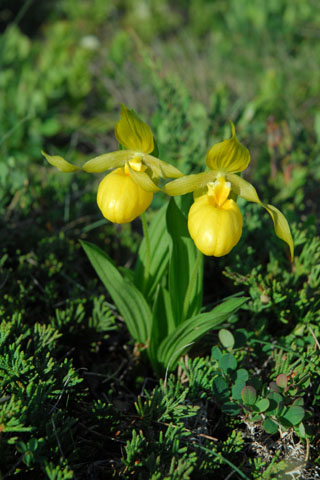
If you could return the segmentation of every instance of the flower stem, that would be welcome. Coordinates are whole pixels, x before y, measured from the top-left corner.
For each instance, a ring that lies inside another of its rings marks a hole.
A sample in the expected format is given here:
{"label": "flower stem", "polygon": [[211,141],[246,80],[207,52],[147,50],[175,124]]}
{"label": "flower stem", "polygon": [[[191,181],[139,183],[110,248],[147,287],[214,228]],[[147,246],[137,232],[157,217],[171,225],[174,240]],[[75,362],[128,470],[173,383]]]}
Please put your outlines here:
{"label": "flower stem", "polygon": [[142,213],[141,216],[143,231],[145,240],[146,250],[145,260],[144,275],[144,288],[146,288],[149,276],[150,264],[150,258],[151,254],[150,247],[150,240],[148,226],[145,213]]}
{"label": "flower stem", "polygon": [[184,320],[186,319],[189,307],[190,297],[191,293],[194,288],[197,277],[198,272],[201,262],[202,257],[202,253],[198,249],[197,251],[197,258],[190,276],[190,280],[188,286],[184,302],[183,311],[183,316]]}

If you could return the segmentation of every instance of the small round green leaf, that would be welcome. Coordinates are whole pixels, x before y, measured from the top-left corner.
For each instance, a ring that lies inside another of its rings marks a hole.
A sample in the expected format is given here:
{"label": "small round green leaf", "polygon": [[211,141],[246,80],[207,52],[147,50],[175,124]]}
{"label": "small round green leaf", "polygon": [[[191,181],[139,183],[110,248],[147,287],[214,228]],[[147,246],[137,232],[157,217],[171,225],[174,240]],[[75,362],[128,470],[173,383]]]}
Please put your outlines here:
{"label": "small round green leaf", "polygon": [[259,414],[253,414],[255,415],[251,416],[250,421],[254,423],[261,421],[261,415]]}
{"label": "small round green leaf", "polygon": [[221,401],[230,396],[228,385],[225,379],[220,376],[217,376],[213,381],[213,393],[216,397],[218,401]]}
{"label": "small round green leaf", "polygon": [[235,340],[233,335],[229,330],[225,329],[221,329],[218,334],[219,338],[220,341],[223,346],[228,349],[233,347],[235,343]]}
{"label": "small round green leaf", "polygon": [[273,381],[269,383],[269,387],[272,392],[276,392],[279,393],[280,391],[276,383],[277,382],[273,382]]}
{"label": "small round green leaf", "polygon": [[219,361],[219,366],[224,373],[229,373],[237,369],[237,362],[235,357],[231,354],[223,354]]}
{"label": "small round green leaf", "polygon": [[274,400],[278,405],[283,402],[283,398],[281,394],[275,392],[271,392],[268,396],[268,398]]}
{"label": "small round green leaf", "polygon": [[16,446],[17,450],[21,453],[24,453],[28,451],[28,446],[22,441],[18,441],[20,442],[17,442]]}
{"label": "small round green leaf", "polygon": [[295,396],[298,392],[299,389],[297,388],[290,388],[288,392],[290,396]]}
{"label": "small round green leaf", "polygon": [[263,425],[264,429],[268,434],[272,435],[276,433],[277,433],[278,429],[278,425],[271,419],[270,418],[266,418],[264,421]]}
{"label": "small round green leaf", "polygon": [[268,396],[268,398],[270,402],[270,404],[267,410],[267,414],[270,415],[277,415],[282,406],[283,402],[283,398],[279,393],[271,392]]}
{"label": "small round green leaf", "polygon": [[298,425],[302,420],[305,414],[305,410],[300,406],[294,406],[291,406],[281,418],[285,419],[288,422],[293,426]]}
{"label": "small round green leaf", "polygon": [[250,335],[245,329],[237,329],[234,333],[235,343],[237,348],[245,346],[248,344],[248,340]]}
{"label": "small round green leaf", "polygon": [[226,402],[222,405],[221,410],[225,413],[229,415],[234,416],[235,416],[241,413],[241,408],[238,404],[231,402]]}
{"label": "small round green leaf", "polygon": [[248,380],[249,376],[249,374],[247,370],[242,368],[236,371],[236,381],[241,380],[245,382]]}
{"label": "small round green leaf", "polygon": [[38,447],[38,440],[35,438],[31,438],[29,441],[29,449],[32,451],[36,451]]}
{"label": "small round green leaf", "polygon": [[256,400],[256,391],[254,387],[250,386],[246,386],[242,389],[241,394],[241,398],[244,404],[247,405],[254,405],[254,404]]}
{"label": "small round green leaf", "polygon": [[298,428],[299,432],[301,436],[302,437],[304,438],[306,434],[305,428],[303,423],[301,422]]}
{"label": "small round green leaf", "polygon": [[269,400],[266,398],[262,398],[255,403],[255,407],[257,408],[260,413],[266,411],[268,408],[270,404]]}
{"label": "small round green leaf", "polygon": [[241,380],[236,380],[236,381],[232,387],[232,398],[235,400],[241,400],[241,393],[243,389],[245,386],[245,381]]}
{"label": "small round green leaf", "polygon": [[287,375],[283,374],[279,374],[276,379],[276,385],[282,389],[286,389],[288,385],[288,379]]}
{"label": "small round green leaf", "polygon": [[29,467],[30,467],[34,460],[34,456],[32,452],[28,451],[24,454],[22,461]]}
{"label": "small round green leaf", "polygon": [[216,346],[214,346],[211,351],[211,355],[212,359],[219,361],[222,355],[222,353],[220,349]]}

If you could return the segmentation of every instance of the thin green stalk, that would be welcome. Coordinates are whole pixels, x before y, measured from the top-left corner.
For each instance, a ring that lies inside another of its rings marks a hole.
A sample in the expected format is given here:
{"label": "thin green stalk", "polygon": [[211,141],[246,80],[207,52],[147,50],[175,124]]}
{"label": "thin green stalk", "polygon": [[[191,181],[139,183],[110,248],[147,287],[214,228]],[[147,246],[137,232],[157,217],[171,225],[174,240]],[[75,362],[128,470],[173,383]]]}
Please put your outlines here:
{"label": "thin green stalk", "polygon": [[18,12],[12,23],[14,24],[12,25],[18,25],[22,18],[23,18],[27,11],[31,6],[34,1],[35,0],[27,0],[22,7]]}
{"label": "thin green stalk", "polygon": [[150,244],[150,240],[148,226],[145,213],[142,213],[141,216],[142,223],[145,241],[146,249],[145,257],[144,274],[144,287],[146,287],[148,282],[150,266],[150,259],[151,255]]}
{"label": "thin green stalk", "polygon": [[18,122],[8,131],[1,137],[0,141],[0,145],[2,145],[7,139],[8,138],[24,123],[32,118],[35,115],[28,114]]}
{"label": "thin green stalk", "polygon": [[184,302],[183,311],[183,317],[185,320],[188,312],[190,299],[191,292],[192,292],[197,278],[197,274],[200,266],[202,257],[202,253],[198,250],[197,251],[197,258],[190,276],[190,280],[188,286]]}
{"label": "thin green stalk", "polygon": [[233,469],[233,471],[237,472],[238,475],[245,480],[250,480],[239,468],[226,458],[219,452],[215,452],[213,449],[209,449],[200,445],[199,444],[199,448],[208,453],[211,455],[213,455],[221,460]]}

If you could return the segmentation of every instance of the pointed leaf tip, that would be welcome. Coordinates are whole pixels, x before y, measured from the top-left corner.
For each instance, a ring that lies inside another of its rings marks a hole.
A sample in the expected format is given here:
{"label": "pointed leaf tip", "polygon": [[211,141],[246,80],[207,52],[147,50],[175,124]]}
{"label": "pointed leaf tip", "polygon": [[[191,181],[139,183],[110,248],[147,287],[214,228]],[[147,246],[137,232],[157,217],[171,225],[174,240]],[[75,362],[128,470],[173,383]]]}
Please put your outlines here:
{"label": "pointed leaf tip", "polygon": [[239,176],[231,173],[226,174],[226,179],[231,182],[232,186],[232,191],[236,194],[248,201],[258,203],[267,210],[273,220],[274,228],[276,235],[282,240],[286,242],[289,247],[290,251],[291,261],[294,257],[294,245],[293,240],[288,222],[286,218],[281,211],[272,205],[268,204],[264,204],[261,202],[255,189],[250,183]]}
{"label": "pointed leaf tip", "polygon": [[41,151],[42,154],[50,164],[54,166],[59,170],[66,173],[71,173],[80,170],[80,167],[77,167],[77,166],[70,163],[63,159],[63,157],[59,156],[52,156],[47,154],[43,151]]}
{"label": "pointed leaf tip", "polygon": [[274,229],[277,236],[282,240],[286,242],[289,247],[291,260],[293,260],[294,256],[294,244],[290,229],[288,222],[286,218],[282,213],[282,212],[275,207],[269,204],[267,205],[261,204],[268,212],[272,218],[274,225]]}

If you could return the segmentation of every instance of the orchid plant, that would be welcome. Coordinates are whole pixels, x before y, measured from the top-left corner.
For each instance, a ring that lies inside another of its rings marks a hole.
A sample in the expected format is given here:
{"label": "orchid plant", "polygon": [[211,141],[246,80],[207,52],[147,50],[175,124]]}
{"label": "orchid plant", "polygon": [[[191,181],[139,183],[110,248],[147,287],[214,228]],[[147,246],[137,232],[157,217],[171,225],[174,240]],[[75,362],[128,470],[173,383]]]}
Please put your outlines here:
{"label": "orchid plant", "polygon": [[180,179],[169,183],[163,189],[170,195],[182,195],[193,191],[195,200],[189,212],[188,225],[190,234],[198,248],[206,255],[220,256],[228,254],[240,239],[242,231],[242,215],[234,200],[238,195],[248,201],[257,203],[264,207],[272,217],[276,235],[287,243],[290,249],[291,258],[293,258],[293,241],[288,223],[284,215],[275,207],[269,204],[265,205],[261,202],[255,189],[251,184],[236,174],[246,169],[250,162],[250,155],[248,149],[239,142],[236,136],[234,126],[232,123],[232,138],[219,143],[211,147],[207,153],[206,162],[209,171],[198,174],[186,176]]}
{"label": "orchid plant", "polygon": [[[184,175],[175,167],[157,157],[157,150],[151,129],[135,112],[122,105],[120,118],[115,128],[115,136],[119,143],[119,150],[101,155],[88,161],[81,167],[71,164],[61,157],[43,153],[48,162],[63,172],[73,172],[80,170],[92,173],[98,173],[113,169],[100,182],[97,194],[97,203],[104,217],[115,223],[131,222],[141,214],[144,230],[144,238],[139,248],[137,261],[134,270],[117,268],[107,254],[91,243],[82,242],[85,252],[109,293],[123,318],[133,339],[143,355],[147,354],[155,371],[160,375],[166,370],[174,370],[181,354],[186,353],[193,343],[209,331],[218,327],[224,322],[246,302],[246,297],[235,296],[226,300],[210,311],[204,311],[202,304],[203,282],[203,254],[218,257],[229,253],[241,238],[243,219],[236,201],[238,195],[247,200],[258,203],[265,208],[272,217],[276,235],[287,243],[293,259],[293,242],[288,223],[284,215],[275,207],[261,202],[254,187],[238,175],[247,167],[250,161],[249,151],[238,140],[232,123],[232,138],[219,143],[209,149],[205,160],[209,170],[198,174]],[[145,218],[144,213],[151,203],[155,192],[163,190],[172,197],[179,196],[178,202],[173,198],[159,210],[148,227]],[[184,195],[193,192],[194,202],[190,207],[190,196]],[[163,179],[175,179],[164,185],[160,185]]]}

